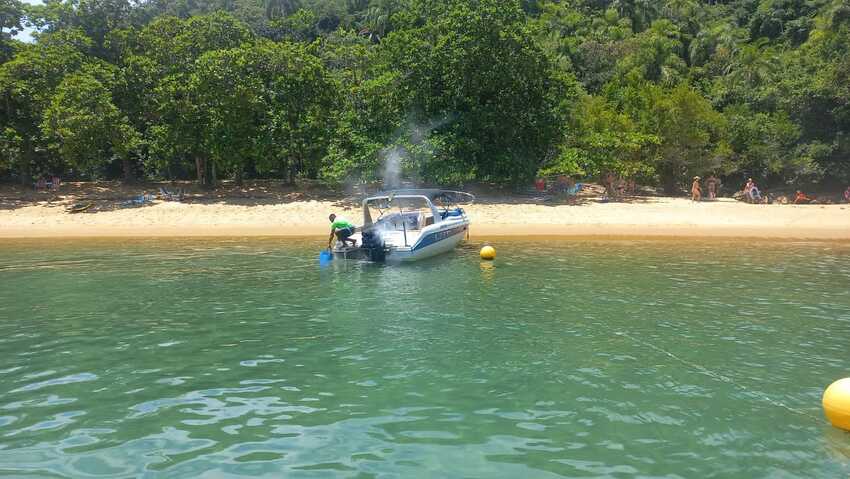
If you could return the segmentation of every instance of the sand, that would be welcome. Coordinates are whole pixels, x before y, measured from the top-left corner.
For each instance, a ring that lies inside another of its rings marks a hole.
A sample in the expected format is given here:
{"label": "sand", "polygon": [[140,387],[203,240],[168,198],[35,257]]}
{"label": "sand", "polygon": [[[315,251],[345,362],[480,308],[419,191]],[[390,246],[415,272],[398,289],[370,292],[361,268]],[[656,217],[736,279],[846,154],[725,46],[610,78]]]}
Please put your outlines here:
{"label": "sand", "polygon": [[[550,236],[602,238],[672,238],[679,237],[832,240],[850,240],[850,205],[751,205],[727,199],[711,202],[695,203],[683,198],[643,197],[624,202],[604,203],[591,198],[576,205],[557,205],[491,201],[466,207],[472,222],[471,235],[476,240],[510,236],[519,237]],[[286,202],[226,201],[208,203],[156,201],[150,206],[91,213],[68,214],[64,202],[29,202],[0,208],[0,238],[145,237],[188,237],[211,236],[251,237],[266,236],[322,236],[328,233],[327,215],[331,212],[342,213],[358,223],[362,214],[356,204],[310,199]]]}

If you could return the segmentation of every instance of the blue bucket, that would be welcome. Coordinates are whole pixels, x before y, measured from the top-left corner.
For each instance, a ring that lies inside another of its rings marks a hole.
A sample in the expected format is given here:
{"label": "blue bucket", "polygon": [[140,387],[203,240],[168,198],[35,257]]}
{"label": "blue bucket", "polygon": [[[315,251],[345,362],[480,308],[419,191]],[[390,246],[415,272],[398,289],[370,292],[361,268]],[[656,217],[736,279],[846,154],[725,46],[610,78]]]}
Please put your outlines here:
{"label": "blue bucket", "polygon": [[323,250],[320,254],[319,261],[321,266],[322,265],[326,265],[332,261],[333,259],[333,255],[330,251],[326,250]]}

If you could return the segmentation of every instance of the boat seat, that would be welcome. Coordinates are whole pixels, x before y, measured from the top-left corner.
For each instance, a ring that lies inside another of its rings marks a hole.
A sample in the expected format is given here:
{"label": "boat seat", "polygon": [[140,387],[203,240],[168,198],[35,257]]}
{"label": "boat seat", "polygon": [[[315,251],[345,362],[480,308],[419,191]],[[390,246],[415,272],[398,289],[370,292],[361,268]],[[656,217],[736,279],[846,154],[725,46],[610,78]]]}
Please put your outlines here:
{"label": "boat seat", "polygon": [[[402,221],[408,230],[418,230],[425,227],[425,217],[424,213],[420,212],[407,212],[402,216]],[[401,221],[398,226],[398,228],[401,229]]]}
{"label": "boat seat", "polygon": [[451,217],[462,217],[464,213],[463,209],[459,207],[453,210],[443,211],[440,214],[442,219],[445,219]]}

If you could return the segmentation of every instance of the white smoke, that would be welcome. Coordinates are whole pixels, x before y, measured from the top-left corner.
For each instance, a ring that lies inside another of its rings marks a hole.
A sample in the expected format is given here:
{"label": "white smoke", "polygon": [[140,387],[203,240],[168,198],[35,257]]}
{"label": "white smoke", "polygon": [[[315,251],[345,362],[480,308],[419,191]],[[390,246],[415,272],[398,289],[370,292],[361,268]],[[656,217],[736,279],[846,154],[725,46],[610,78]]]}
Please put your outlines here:
{"label": "white smoke", "polygon": [[447,116],[440,119],[434,119],[424,123],[415,123],[409,120],[404,128],[397,132],[395,141],[380,152],[380,156],[383,162],[382,180],[384,189],[392,189],[399,188],[402,184],[402,174],[406,163],[410,165],[415,162],[407,148],[403,145],[407,139],[408,143],[416,148],[420,155],[424,154],[429,157],[434,157],[433,149],[428,141],[432,132],[451,121],[451,117]]}
{"label": "white smoke", "polygon": [[388,190],[400,187],[401,183],[402,160],[408,157],[406,149],[397,145],[385,148],[381,152],[384,164],[382,179],[384,189]]}

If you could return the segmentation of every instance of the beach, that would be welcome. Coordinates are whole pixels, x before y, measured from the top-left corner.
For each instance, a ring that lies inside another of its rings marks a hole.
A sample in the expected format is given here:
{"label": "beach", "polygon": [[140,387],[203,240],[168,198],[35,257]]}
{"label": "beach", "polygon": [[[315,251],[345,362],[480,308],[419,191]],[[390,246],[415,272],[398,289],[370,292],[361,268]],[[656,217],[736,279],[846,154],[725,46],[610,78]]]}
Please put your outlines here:
{"label": "beach", "polygon": [[[513,236],[528,237],[543,236],[609,238],[628,237],[669,238],[737,238],[837,240],[850,240],[850,205],[752,205],[726,198],[711,202],[696,203],[684,198],[642,196],[606,203],[589,193],[575,204],[558,204],[529,198],[488,196],[465,208],[472,221],[471,237],[477,240]],[[65,207],[86,197],[78,193],[39,197],[34,195],[14,202],[8,196],[0,205],[0,238],[141,237],[204,237],[322,236],[328,232],[328,213],[343,214],[356,223],[363,221],[357,197],[294,193],[248,197],[222,195],[200,198],[189,198],[183,202],[156,200],[149,204],[133,208],[93,208],[92,212],[69,214]]]}

